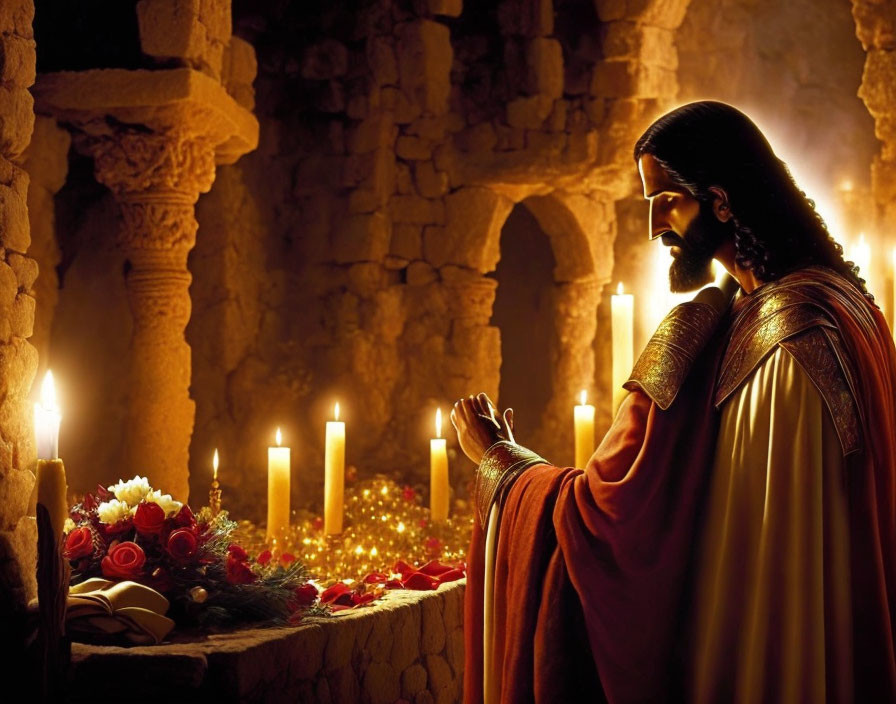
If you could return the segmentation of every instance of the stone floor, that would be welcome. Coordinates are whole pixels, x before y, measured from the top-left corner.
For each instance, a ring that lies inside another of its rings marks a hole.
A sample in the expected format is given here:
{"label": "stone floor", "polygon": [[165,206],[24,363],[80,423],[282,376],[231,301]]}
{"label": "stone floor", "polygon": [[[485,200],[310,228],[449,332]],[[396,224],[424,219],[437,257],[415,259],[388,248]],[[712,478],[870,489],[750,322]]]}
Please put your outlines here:
{"label": "stone floor", "polygon": [[462,699],[464,649],[463,638],[463,600],[465,580],[443,585],[435,592],[394,591],[387,594],[375,607],[343,612],[331,618],[310,620],[299,627],[255,629],[174,641],[159,646],[126,648],[73,644],[68,690],[70,702],[116,701],[165,703],[174,702],[310,702],[324,704],[392,704],[403,700],[411,704],[448,704]]}

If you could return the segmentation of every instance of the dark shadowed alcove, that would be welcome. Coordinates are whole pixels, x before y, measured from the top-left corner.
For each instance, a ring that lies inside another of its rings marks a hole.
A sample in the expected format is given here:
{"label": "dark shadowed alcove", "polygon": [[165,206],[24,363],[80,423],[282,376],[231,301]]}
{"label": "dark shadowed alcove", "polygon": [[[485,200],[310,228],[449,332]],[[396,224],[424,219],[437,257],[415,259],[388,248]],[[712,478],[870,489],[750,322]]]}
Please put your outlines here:
{"label": "dark shadowed alcove", "polygon": [[550,344],[553,334],[553,294],[555,261],[550,242],[535,218],[527,208],[518,204],[514,208],[502,229],[500,243],[501,258],[495,272],[498,285],[491,324],[501,329],[501,358],[499,400],[501,406],[514,408],[517,437],[522,441],[534,434],[552,394]]}

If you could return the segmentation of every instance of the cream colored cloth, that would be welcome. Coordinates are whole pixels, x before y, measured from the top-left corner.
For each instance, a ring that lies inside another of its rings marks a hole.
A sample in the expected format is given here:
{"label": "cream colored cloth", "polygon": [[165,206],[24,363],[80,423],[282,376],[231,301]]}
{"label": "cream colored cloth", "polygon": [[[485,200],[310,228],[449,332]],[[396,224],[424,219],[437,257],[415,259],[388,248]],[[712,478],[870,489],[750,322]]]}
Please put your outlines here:
{"label": "cream colored cloth", "polygon": [[696,702],[802,702],[849,701],[852,688],[851,619],[847,501],[842,450],[827,410],[810,379],[790,354],[779,347],[723,407],[701,556],[697,574],[696,631],[692,700]]}
{"label": "cream colored cloth", "polygon": [[71,587],[67,601],[66,614],[66,631],[73,640],[79,640],[79,636],[93,642],[107,638],[124,639],[132,643],[142,645],[157,644],[165,638],[175,625],[174,621],[165,616],[169,606],[168,600],[160,593],[144,585],[129,581],[114,582],[94,577]]}

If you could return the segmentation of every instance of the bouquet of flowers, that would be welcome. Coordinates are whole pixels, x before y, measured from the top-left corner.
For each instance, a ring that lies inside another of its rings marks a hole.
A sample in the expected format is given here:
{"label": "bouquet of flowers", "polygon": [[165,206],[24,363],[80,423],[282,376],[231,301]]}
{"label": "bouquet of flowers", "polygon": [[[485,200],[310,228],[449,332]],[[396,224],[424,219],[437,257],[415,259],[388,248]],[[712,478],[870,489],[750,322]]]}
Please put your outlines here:
{"label": "bouquet of flowers", "polygon": [[207,508],[194,515],[190,507],[151,487],[146,477],[135,477],[108,487],[100,486],[71,509],[65,532],[63,554],[72,567],[72,585],[96,576],[115,581],[128,580],[149,586],[167,596],[171,603],[171,616],[180,625],[232,625],[251,622],[294,623],[310,611],[317,615],[326,613],[326,607],[317,606],[317,590],[303,565],[287,554],[274,561],[268,550],[254,559],[231,538],[237,526],[224,511],[214,516]]}

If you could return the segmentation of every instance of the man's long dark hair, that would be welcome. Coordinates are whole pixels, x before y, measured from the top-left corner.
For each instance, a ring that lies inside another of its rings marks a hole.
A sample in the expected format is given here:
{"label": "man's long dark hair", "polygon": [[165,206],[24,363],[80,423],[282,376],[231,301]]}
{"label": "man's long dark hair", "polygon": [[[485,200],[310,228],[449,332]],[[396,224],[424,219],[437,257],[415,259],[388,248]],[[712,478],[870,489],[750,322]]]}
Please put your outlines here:
{"label": "man's long dark hair", "polygon": [[752,271],[760,281],[771,281],[805,265],[822,265],[837,271],[870,297],[855,265],[843,260],[843,249],[831,236],[813,201],[796,185],[785,163],[777,158],[762,132],[744,113],[725,103],[713,101],[701,101],[684,105],[656,120],[637,141],[634,151],[636,163],[643,154],[650,154],[676,183],[689,191],[704,207],[712,203],[716,195],[708,189],[715,187],[723,189],[727,195],[735,237],[736,261],[739,266]]}

